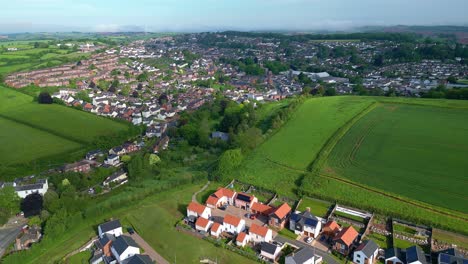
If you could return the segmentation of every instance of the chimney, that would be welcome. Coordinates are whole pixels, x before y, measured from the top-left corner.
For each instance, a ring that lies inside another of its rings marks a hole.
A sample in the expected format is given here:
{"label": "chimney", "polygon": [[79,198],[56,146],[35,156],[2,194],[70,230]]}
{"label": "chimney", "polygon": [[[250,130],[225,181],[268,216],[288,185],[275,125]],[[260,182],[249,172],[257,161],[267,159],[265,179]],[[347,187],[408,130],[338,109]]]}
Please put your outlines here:
{"label": "chimney", "polygon": [[306,211],[308,212],[312,211],[310,209],[310,207],[306,207]]}

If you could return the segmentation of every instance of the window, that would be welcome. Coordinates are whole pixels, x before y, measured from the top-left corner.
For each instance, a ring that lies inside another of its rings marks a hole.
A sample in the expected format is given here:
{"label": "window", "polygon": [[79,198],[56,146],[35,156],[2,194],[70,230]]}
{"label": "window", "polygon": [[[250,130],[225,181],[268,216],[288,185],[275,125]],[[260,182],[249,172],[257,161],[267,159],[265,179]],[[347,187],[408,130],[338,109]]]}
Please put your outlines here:
{"label": "window", "polygon": [[358,258],[361,258],[360,254],[356,254],[357,259]]}

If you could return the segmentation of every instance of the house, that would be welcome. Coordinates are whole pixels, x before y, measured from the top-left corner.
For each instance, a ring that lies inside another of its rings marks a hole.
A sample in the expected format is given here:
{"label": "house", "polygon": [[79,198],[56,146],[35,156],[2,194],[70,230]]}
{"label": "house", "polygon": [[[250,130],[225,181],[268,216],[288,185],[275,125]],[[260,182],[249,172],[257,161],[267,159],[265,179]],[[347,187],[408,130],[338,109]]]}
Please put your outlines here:
{"label": "house", "polygon": [[109,154],[114,155],[118,155],[118,156],[126,154],[126,149],[124,147],[120,146],[116,147],[115,147],[109,150]]}
{"label": "house", "polygon": [[254,243],[269,242],[273,241],[272,240],[272,230],[266,227],[257,225],[258,224],[253,223],[250,227],[249,232],[251,239]]}
{"label": "house", "polygon": [[104,256],[109,257],[112,255],[111,248],[112,243],[115,239],[115,236],[111,234],[105,233],[104,235],[95,242],[96,247],[100,249],[102,252]]}
{"label": "house", "polygon": [[219,188],[215,193],[209,196],[206,202],[206,205],[211,208],[217,208],[227,204],[232,205],[234,204],[234,200],[236,195],[236,192],[225,188]]}
{"label": "house", "polygon": [[298,235],[304,235],[310,237],[317,238],[321,230],[321,221],[317,217],[313,216],[308,208],[307,210],[302,213],[295,212],[291,215],[290,220],[289,228],[293,231]]}
{"label": "house", "polygon": [[353,262],[359,264],[373,264],[376,262],[379,248],[377,244],[372,240],[367,240],[363,242],[356,248],[356,249],[353,254]]}
{"label": "house", "polygon": [[91,169],[91,168],[90,164],[86,161],[81,161],[70,164],[66,164],[63,168],[63,172],[71,172],[82,173],[86,173],[90,171]]}
{"label": "house", "polygon": [[413,246],[406,249],[406,264],[427,264],[425,255],[421,248],[418,246]]}
{"label": "house", "polygon": [[187,216],[190,217],[192,217],[191,216],[196,218],[201,217],[208,219],[211,217],[211,209],[203,205],[199,204],[196,202],[191,202],[187,208]]}
{"label": "house", "polygon": [[229,233],[236,234],[238,234],[244,230],[245,226],[245,220],[228,214],[224,217],[223,222],[223,230]]}
{"label": "house", "polygon": [[326,235],[329,237],[334,237],[340,230],[340,226],[336,223],[338,222],[333,221],[329,221],[323,226],[322,230],[324,235]]}
{"label": "house", "polygon": [[109,186],[111,183],[116,184],[123,184],[127,182],[128,176],[127,178],[127,173],[122,170],[115,172],[105,179],[103,183],[104,186]]}
{"label": "house", "polygon": [[94,150],[87,153],[85,158],[88,160],[93,160],[100,156],[104,156],[103,155],[102,151],[98,149],[99,150]]}
{"label": "house", "polygon": [[118,155],[112,154],[107,157],[107,159],[103,162],[106,164],[112,166],[116,166],[120,164],[120,159]]}
{"label": "house", "polygon": [[275,262],[278,257],[278,256],[282,249],[281,247],[275,244],[270,243],[266,242],[262,242],[261,245],[261,249],[260,254],[261,256],[270,260],[273,262]]}
{"label": "house", "polygon": [[126,154],[135,152],[139,150],[139,147],[137,145],[133,143],[127,142],[122,145],[122,147],[125,151]]}
{"label": "house", "polygon": [[390,248],[385,251],[385,264],[405,264],[406,258],[406,251],[399,248]]}
{"label": "house", "polygon": [[219,139],[223,141],[228,141],[229,139],[229,134],[227,133],[216,131],[211,133],[211,138],[214,139]]}
{"label": "house", "polygon": [[15,241],[15,250],[22,250],[29,249],[32,244],[38,242],[42,236],[41,232],[41,228],[36,226],[32,227],[22,228],[21,232],[17,237]]}
{"label": "house", "polygon": [[251,210],[252,213],[260,215],[268,216],[273,210],[273,208],[272,207],[258,202],[254,202],[252,205]]}
{"label": "house", "polygon": [[36,193],[43,195],[47,192],[48,188],[48,180],[46,179],[38,179],[36,183],[32,184],[21,185],[17,185],[14,187],[17,194],[20,198],[24,198],[31,194]]}
{"label": "house", "polygon": [[119,263],[123,263],[123,261],[135,255],[140,254],[140,249],[136,243],[131,237],[123,235],[122,235],[115,239],[115,240],[112,244],[111,248],[111,252],[118,262]]}
{"label": "house", "polygon": [[291,208],[287,203],[283,203],[283,204],[274,210],[269,216],[269,225],[277,228],[280,229],[284,228],[286,222],[291,212]]}
{"label": "house", "polygon": [[152,264],[154,263],[151,258],[147,255],[136,254],[131,257],[128,258],[123,261],[122,264]]}
{"label": "house", "polygon": [[98,233],[100,238],[103,238],[105,234],[110,234],[116,237],[118,237],[122,235],[122,227],[119,220],[113,220],[102,224],[98,226]]}
{"label": "house", "polygon": [[244,247],[250,240],[250,235],[244,232],[240,232],[237,237],[236,240],[236,245],[240,247]]}
{"label": "house", "polygon": [[344,228],[333,238],[333,249],[343,255],[348,255],[352,248],[353,244],[357,241],[358,237],[358,232],[351,226]]}
{"label": "house", "polygon": [[203,217],[199,217],[196,221],[195,224],[195,228],[197,231],[208,232],[209,229],[212,225],[213,223],[214,222],[208,219]]}
{"label": "house", "polygon": [[439,253],[437,260],[438,260],[438,264],[464,264],[468,263],[468,259],[463,257],[463,255],[459,253],[453,248],[446,250],[443,252]]}
{"label": "house", "polygon": [[218,223],[215,222],[211,227],[211,228],[210,232],[211,236],[218,238],[222,231],[222,225]]}
{"label": "house", "polygon": [[247,193],[238,193],[235,199],[235,206],[245,210],[249,210],[254,202],[258,202],[258,200],[255,196],[246,194]]}
{"label": "house", "polygon": [[286,256],[285,260],[285,264],[317,264],[321,262],[322,262],[322,257],[315,254],[315,252],[312,248],[308,247],[304,247],[302,248],[296,252],[291,253],[290,255]]}

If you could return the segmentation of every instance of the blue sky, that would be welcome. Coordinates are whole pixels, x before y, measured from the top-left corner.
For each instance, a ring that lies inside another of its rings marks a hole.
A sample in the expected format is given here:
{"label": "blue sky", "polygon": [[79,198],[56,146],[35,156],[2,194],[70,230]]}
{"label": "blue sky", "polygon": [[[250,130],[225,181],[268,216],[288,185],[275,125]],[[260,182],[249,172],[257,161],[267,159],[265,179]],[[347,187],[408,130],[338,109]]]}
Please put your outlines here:
{"label": "blue sky", "polygon": [[240,30],[338,30],[367,25],[438,25],[445,24],[468,25],[468,0],[183,0],[27,0],[1,0],[0,32],[69,31],[73,30],[86,31],[138,31],[146,29],[150,31],[211,31],[231,29]]}

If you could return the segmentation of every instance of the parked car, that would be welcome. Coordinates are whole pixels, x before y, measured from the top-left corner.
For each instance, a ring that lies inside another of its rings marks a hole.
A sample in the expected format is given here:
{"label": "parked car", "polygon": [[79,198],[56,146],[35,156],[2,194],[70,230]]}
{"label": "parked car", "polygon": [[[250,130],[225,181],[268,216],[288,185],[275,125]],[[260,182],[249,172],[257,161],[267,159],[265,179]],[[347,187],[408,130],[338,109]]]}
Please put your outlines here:
{"label": "parked car", "polygon": [[135,233],[134,229],[130,227],[128,228],[127,229],[128,233],[132,235],[133,234]]}
{"label": "parked car", "polygon": [[313,238],[311,237],[307,237],[305,240],[306,243],[310,244],[313,240]]}
{"label": "parked car", "polygon": [[249,218],[253,220],[256,219],[257,215],[255,214],[251,214]]}

